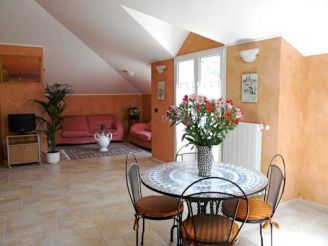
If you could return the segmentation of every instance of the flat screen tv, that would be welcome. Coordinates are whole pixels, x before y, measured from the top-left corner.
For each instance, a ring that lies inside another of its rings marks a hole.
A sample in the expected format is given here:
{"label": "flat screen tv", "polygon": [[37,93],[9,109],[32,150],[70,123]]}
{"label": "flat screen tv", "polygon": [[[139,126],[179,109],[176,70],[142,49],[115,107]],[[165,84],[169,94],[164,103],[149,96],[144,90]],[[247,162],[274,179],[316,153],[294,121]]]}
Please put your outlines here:
{"label": "flat screen tv", "polygon": [[8,121],[9,131],[11,132],[20,133],[24,133],[28,132],[35,131],[36,126],[35,119],[35,114],[31,113],[27,113],[29,114],[8,114]]}

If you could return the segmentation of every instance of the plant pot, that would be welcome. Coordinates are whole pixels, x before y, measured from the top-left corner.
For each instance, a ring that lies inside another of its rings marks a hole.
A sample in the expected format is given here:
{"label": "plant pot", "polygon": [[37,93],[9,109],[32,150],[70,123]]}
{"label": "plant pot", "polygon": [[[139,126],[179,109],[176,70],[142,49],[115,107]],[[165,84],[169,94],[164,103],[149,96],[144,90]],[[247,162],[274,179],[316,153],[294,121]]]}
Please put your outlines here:
{"label": "plant pot", "polygon": [[212,146],[196,146],[197,148],[197,161],[199,173],[197,174],[202,177],[206,177],[211,176],[212,164],[213,163]]}
{"label": "plant pot", "polygon": [[55,164],[59,162],[60,160],[60,152],[58,151],[54,151],[56,152],[47,152],[46,155],[46,159],[47,163],[51,164]]}

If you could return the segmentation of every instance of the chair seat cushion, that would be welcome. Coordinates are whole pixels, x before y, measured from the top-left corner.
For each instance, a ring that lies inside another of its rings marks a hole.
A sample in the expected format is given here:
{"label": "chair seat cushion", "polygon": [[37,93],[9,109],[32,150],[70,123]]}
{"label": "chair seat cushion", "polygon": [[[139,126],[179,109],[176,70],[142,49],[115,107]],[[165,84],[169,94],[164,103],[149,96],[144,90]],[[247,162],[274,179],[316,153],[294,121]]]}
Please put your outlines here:
{"label": "chair seat cushion", "polygon": [[230,219],[224,216],[219,215],[205,214],[199,214],[201,215],[190,216],[181,224],[180,229],[184,241],[194,241],[205,244],[222,243],[227,242],[231,225],[232,227],[231,233],[229,239],[230,244],[234,239],[238,232],[239,226],[234,222]]}
{"label": "chair seat cushion", "polygon": [[[252,197],[248,199],[249,205],[249,214],[247,220],[248,221],[260,221],[269,219],[272,214],[272,209],[269,203],[268,203],[261,199],[257,197]],[[236,216],[236,219],[240,220],[244,220],[246,215],[247,204],[245,200],[241,200],[239,206]],[[231,211],[231,207],[234,207],[234,205],[230,203],[234,201],[225,201],[223,204],[223,212],[227,215],[231,217],[232,217],[234,213],[235,212]]]}
{"label": "chair seat cushion", "polygon": [[[136,208],[139,214],[150,217],[161,217],[159,218],[171,217],[177,215],[178,201],[178,199],[172,197],[159,195],[153,195],[151,196],[147,196],[140,199],[136,202]],[[178,212],[183,212],[183,205],[181,202],[180,211]]]}
{"label": "chair seat cushion", "polygon": [[136,133],[136,137],[141,140],[146,141],[151,141],[152,136],[152,132],[143,130],[144,131],[139,131]]}

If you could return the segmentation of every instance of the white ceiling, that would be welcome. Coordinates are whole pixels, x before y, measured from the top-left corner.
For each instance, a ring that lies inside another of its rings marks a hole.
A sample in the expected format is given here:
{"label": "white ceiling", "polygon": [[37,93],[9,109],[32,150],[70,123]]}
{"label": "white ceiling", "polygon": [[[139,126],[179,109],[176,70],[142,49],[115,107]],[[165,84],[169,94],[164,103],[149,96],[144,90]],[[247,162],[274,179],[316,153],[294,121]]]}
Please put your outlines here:
{"label": "white ceiling", "polygon": [[[242,42],[246,40],[257,40],[275,36],[282,36],[298,49],[303,55],[310,55],[328,53],[328,0],[195,0],[169,0],[163,1],[147,0],[34,0],[0,0],[0,42],[45,46],[46,81],[70,83],[74,86],[75,93],[86,94],[150,93],[150,62],[174,57],[190,31],[229,45]],[[136,77],[127,77],[121,70],[128,70],[136,73]]]}
{"label": "white ceiling", "polygon": [[[134,17],[122,7],[118,1],[110,0],[68,0],[35,0],[45,9],[80,39],[84,42],[112,67],[119,73],[123,70],[132,71],[136,73],[136,77],[131,78],[125,77],[132,85],[142,92],[150,92],[150,69],[149,62],[156,60],[162,60],[172,58],[172,53],[179,48],[186,37],[188,32],[178,28],[165,24],[172,32],[168,33],[168,39],[181,41],[175,43],[175,47],[170,47],[174,50],[167,50],[155,39],[136,21]],[[155,25],[159,25],[158,21],[152,17],[148,17],[147,21],[151,24]]]}
{"label": "white ceiling", "polygon": [[246,40],[256,40],[276,36],[282,36],[286,39],[305,56],[326,53],[328,53],[328,0],[201,0],[167,0],[163,1],[145,0],[119,0],[124,5],[185,29],[215,40],[227,44],[234,44]]}
{"label": "white ceiling", "polygon": [[[188,34],[186,31],[135,11],[130,12],[116,1],[100,0],[72,0],[68,1],[64,0],[49,1],[45,0],[0,0],[0,43],[21,44],[40,46],[45,47],[45,78],[48,83],[59,82],[71,84],[76,94],[111,94],[134,93],[150,93],[150,62],[172,58],[180,47]],[[166,31],[169,40],[175,40],[168,45],[164,45],[147,31],[141,24],[157,27]],[[127,70],[135,73],[137,77],[129,77],[121,70]]]}

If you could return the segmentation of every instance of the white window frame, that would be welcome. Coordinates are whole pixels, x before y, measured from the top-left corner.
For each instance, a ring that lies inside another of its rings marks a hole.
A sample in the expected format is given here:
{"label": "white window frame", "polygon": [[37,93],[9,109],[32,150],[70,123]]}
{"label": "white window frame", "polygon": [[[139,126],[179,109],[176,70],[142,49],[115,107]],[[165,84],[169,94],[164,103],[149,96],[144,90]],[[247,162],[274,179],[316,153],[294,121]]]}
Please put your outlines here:
{"label": "white window frame", "polygon": [[[176,98],[176,91],[178,76],[178,63],[181,62],[189,60],[193,60],[194,61],[194,65],[195,91],[197,95],[198,93],[198,84],[201,78],[201,73],[200,68],[201,70],[200,62],[201,58],[218,55],[222,57],[222,59],[220,65],[221,86],[222,90],[221,92],[221,96],[224,100],[226,97],[226,46],[222,46],[220,47],[206,50],[192,53],[180,56],[175,57],[174,62],[174,105],[177,105],[177,100],[182,100],[181,98],[179,99]],[[176,155],[177,148],[176,137],[176,127],[174,127],[174,155]]]}

